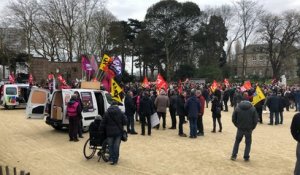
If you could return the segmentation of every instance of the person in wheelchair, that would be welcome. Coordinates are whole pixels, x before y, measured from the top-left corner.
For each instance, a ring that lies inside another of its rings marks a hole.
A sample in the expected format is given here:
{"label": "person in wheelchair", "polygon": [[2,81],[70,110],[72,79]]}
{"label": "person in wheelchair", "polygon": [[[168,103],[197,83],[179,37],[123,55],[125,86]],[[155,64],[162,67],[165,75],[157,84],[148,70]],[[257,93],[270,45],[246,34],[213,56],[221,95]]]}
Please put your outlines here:
{"label": "person in wheelchair", "polygon": [[103,141],[106,139],[106,136],[103,129],[101,132],[100,128],[101,118],[100,114],[99,116],[96,116],[94,122],[91,123],[89,129],[90,140],[90,144],[94,146],[102,146]]}
{"label": "person in wheelchair", "polygon": [[110,107],[109,107],[105,113],[100,125],[100,132],[105,132],[107,139],[109,150],[109,156],[110,154],[109,160],[111,163],[111,165],[116,165],[118,162],[119,156],[119,152],[121,141],[121,137],[123,133],[124,127],[127,123],[127,121],[126,117],[123,112],[122,112],[118,106],[118,102],[114,101]]}

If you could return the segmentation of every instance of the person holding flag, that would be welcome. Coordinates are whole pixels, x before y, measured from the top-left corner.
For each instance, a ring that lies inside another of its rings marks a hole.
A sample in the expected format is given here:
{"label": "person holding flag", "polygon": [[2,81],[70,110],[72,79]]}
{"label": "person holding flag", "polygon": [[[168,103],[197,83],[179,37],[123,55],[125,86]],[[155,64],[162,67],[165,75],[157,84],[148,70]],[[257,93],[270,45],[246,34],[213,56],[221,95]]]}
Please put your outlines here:
{"label": "person holding flag", "polygon": [[258,115],[259,121],[262,125],[263,122],[262,113],[263,112],[263,108],[265,101],[265,96],[263,92],[262,91],[259,86],[256,86],[256,90],[254,94],[253,95],[252,103],[254,106],[256,110]]}

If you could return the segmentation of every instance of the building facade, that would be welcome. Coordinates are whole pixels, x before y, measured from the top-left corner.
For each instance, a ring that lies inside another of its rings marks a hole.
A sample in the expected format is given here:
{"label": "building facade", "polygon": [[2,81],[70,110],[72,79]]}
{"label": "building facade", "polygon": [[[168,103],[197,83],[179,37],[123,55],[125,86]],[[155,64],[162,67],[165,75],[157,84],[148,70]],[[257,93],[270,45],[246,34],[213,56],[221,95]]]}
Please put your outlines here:
{"label": "building facade", "polygon": [[[273,72],[271,63],[268,59],[268,54],[266,48],[267,46],[263,44],[258,44],[254,45],[248,45],[246,49],[245,72],[245,77],[248,78],[255,76],[261,78],[273,78]],[[297,73],[299,67],[298,65],[299,53],[295,52],[296,53],[287,58],[283,61],[281,70],[280,71],[280,75],[285,75],[288,80],[292,80],[298,78]],[[236,72],[235,72],[237,77],[242,77],[243,73],[243,54],[239,52],[236,56],[235,62],[236,68]]]}

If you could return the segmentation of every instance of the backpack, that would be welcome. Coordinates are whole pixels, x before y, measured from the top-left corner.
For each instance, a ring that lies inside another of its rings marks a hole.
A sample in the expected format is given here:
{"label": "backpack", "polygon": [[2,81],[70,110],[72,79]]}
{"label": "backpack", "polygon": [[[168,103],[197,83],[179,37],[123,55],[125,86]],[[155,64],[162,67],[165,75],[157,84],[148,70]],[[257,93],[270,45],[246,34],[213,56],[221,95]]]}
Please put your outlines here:
{"label": "backpack", "polygon": [[79,104],[78,102],[74,102],[73,104],[68,104],[67,109],[67,116],[69,117],[73,117],[77,116],[77,108]]}

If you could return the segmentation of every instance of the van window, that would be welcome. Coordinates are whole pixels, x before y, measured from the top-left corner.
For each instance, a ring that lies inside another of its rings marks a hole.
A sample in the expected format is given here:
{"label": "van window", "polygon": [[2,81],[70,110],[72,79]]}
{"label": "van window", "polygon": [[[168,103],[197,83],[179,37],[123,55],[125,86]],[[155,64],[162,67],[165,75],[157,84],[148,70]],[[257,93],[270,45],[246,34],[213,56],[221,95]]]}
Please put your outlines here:
{"label": "van window", "polygon": [[107,97],[107,102],[111,105],[113,101],[111,94],[107,93],[105,93],[106,99]]}
{"label": "van window", "polygon": [[17,95],[17,88],[13,87],[7,87],[6,90],[6,94],[9,95]]}
{"label": "van window", "polygon": [[83,107],[82,111],[85,112],[93,112],[94,110],[93,102],[92,97],[92,96],[91,92],[81,92],[81,96]]}

